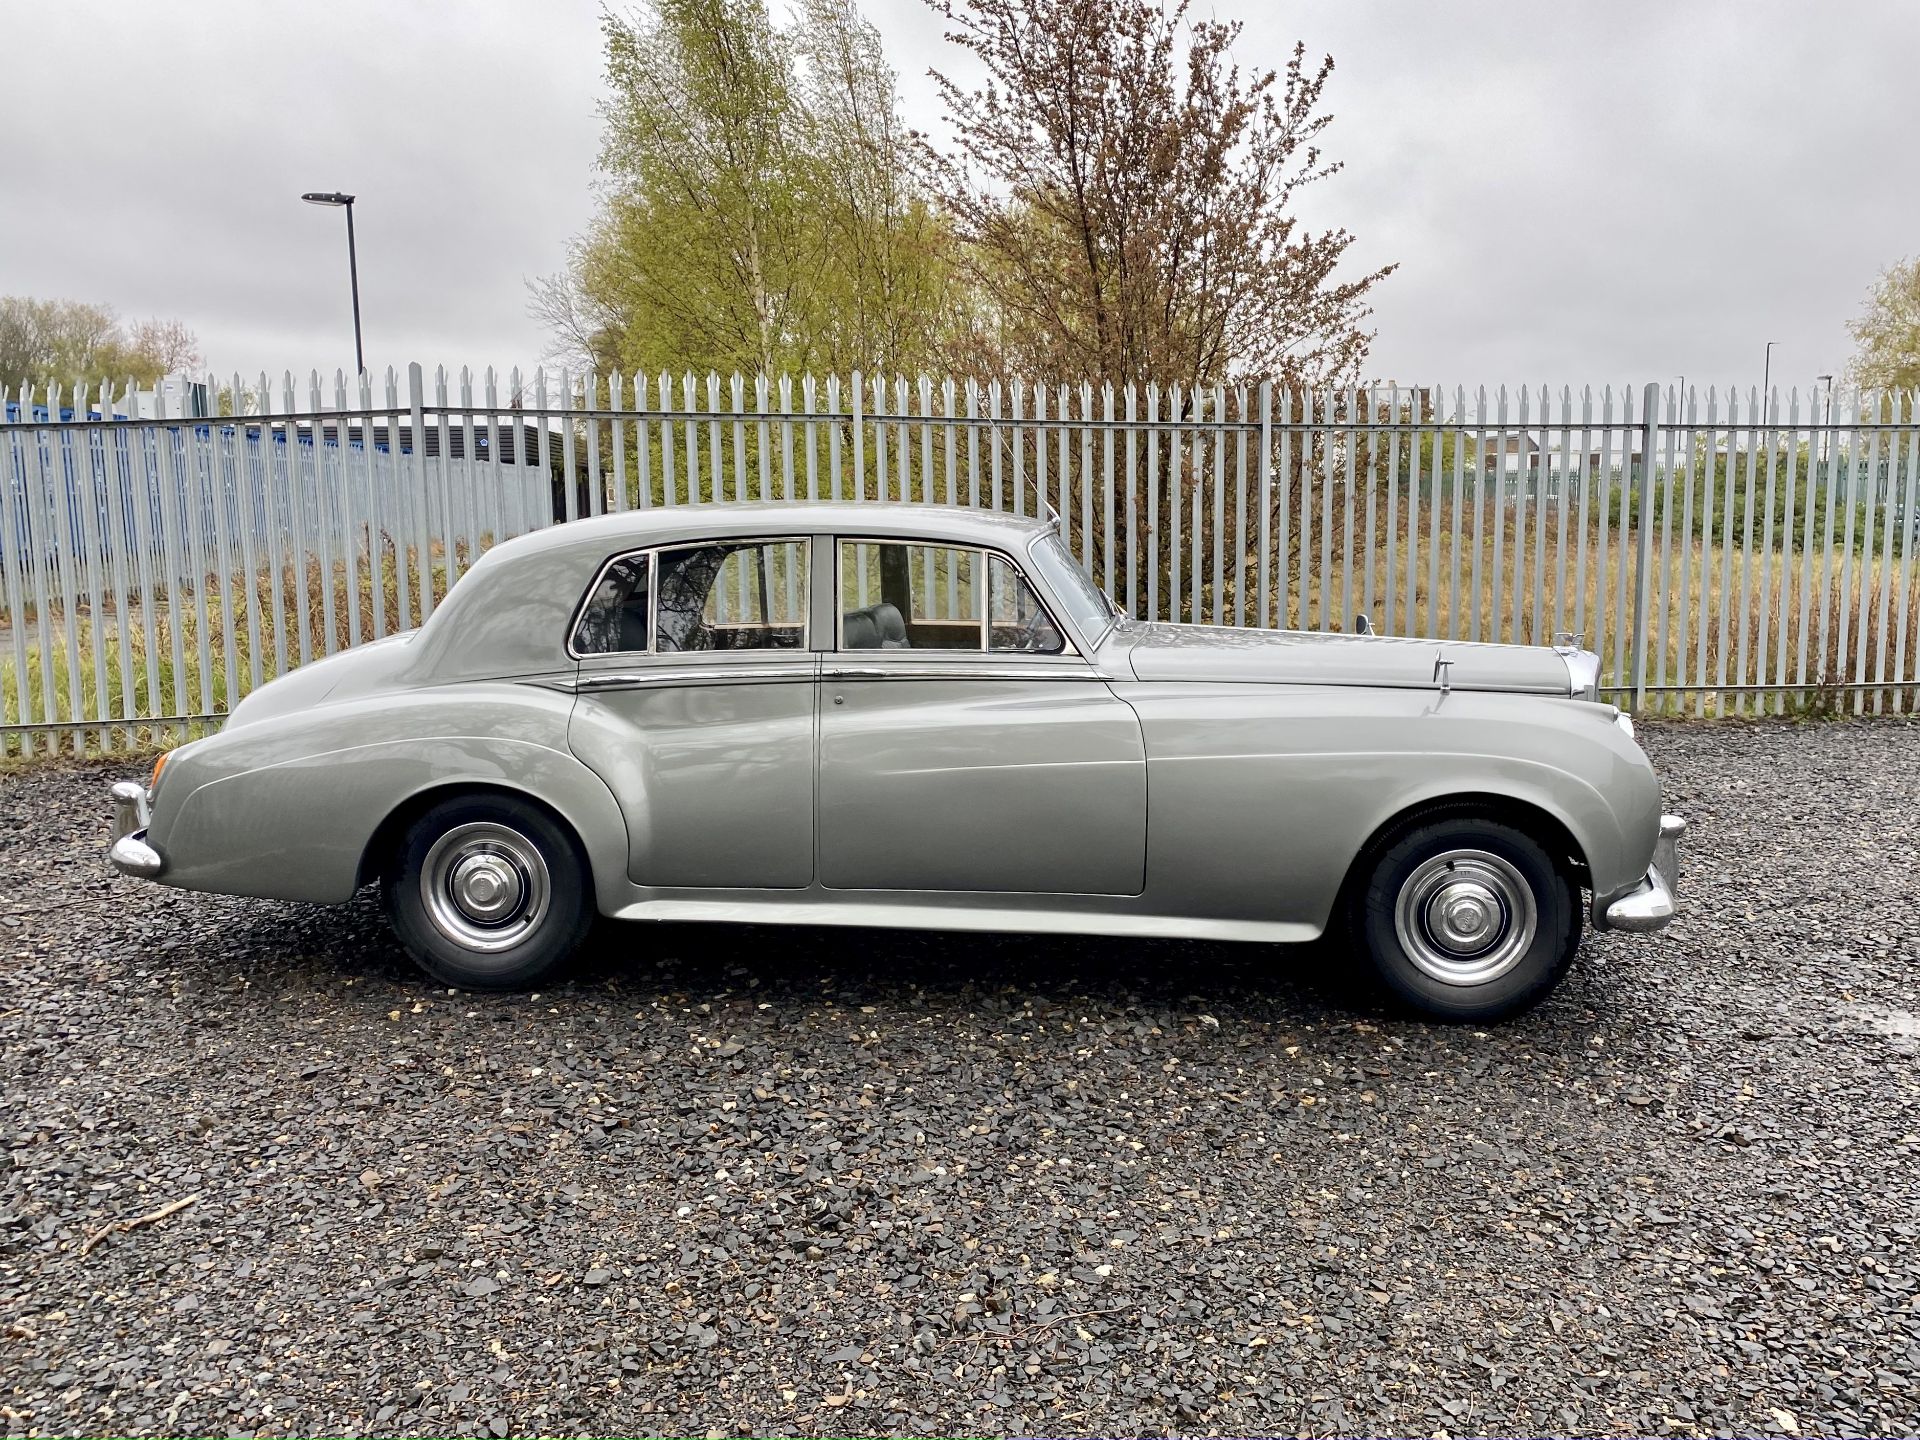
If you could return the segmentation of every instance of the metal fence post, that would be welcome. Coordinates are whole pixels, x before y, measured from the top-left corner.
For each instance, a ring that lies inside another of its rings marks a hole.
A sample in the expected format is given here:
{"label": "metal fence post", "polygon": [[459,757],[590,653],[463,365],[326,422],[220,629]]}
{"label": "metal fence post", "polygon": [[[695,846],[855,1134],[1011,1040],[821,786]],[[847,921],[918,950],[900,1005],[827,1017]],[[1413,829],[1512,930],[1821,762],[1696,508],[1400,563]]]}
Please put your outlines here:
{"label": "metal fence post", "polygon": [[1632,615],[1632,704],[1636,713],[1644,707],[1646,671],[1646,612],[1651,574],[1651,517],[1654,488],[1654,461],[1657,429],[1656,412],[1660,390],[1659,384],[1650,382],[1643,389],[1641,464],[1637,490],[1638,500],[1634,570],[1634,595]]}
{"label": "metal fence post", "polygon": [[[1272,423],[1272,387],[1270,379],[1262,379],[1257,390],[1260,416],[1257,461],[1257,481],[1260,510],[1259,523],[1258,600],[1255,624],[1264,629],[1267,624],[1272,560],[1271,553],[1272,486],[1271,465]],[[1283,601],[1278,628],[1286,627],[1285,605]]]}
{"label": "metal fence post", "polygon": [[863,374],[857,369],[851,372],[852,415],[851,424],[852,452],[852,498],[857,501],[864,498],[865,447],[864,443],[863,400]]}
{"label": "metal fence post", "polygon": [[[412,482],[407,511],[419,519],[416,555],[419,623],[424,625],[435,605],[432,576],[433,564],[431,553],[432,516],[426,462],[423,370],[418,362],[408,366],[409,419],[412,456]],[[548,424],[542,395],[539,404],[543,438]],[[542,472],[550,478],[551,471],[542,454]],[[327,648],[331,652],[331,636]]]}

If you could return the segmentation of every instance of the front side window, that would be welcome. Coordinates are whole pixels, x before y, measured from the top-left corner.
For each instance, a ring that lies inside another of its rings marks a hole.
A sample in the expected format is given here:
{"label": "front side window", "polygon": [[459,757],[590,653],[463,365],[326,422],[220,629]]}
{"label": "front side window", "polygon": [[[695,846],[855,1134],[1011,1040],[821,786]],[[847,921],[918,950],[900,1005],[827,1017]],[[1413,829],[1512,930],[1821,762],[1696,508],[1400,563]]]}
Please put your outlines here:
{"label": "front side window", "polygon": [[571,640],[578,655],[630,653],[676,653],[806,648],[807,548],[804,541],[747,541],[688,546],[614,559],[602,572],[582,609]]}
{"label": "front side window", "polygon": [[839,549],[841,649],[1058,654],[1065,648],[1063,638],[1031,587],[1005,559],[976,549],[898,542],[847,541]]}
{"label": "front side window", "polygon": [[1003,558],[995,556],[992,561],[991,606],[989,648],[996,653],[1059,654],[1064,648],[1063,636],[1029,583]]}

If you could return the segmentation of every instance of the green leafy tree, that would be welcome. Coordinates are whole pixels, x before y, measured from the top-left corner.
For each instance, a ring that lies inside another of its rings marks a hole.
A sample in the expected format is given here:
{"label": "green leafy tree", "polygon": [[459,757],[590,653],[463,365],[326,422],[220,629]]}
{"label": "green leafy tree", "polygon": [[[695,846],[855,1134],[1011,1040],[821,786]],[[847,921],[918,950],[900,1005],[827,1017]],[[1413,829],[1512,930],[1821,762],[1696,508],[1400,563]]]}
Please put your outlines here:
{"label": "green leafy tree", "polygon": [[1878,278],[1860,313],[1848,326],[1858,349],[1849,369],[1852,379],[1865,390],[1920,390],[1920,257],[1912,257],[1889,268]]}
{"label": "green leafy tree", "polygon": [[916,367],[930,359],[929,337],[939,320],[946,260],[943,227],[911,176],[909,135],[900,122],[894,84],[874,31],[845,0],[805,0],[791,29],[775,24],[763,0],[653,0],[643,11],[604,21],[609,90],[600,167],[607,184],[601,213],[575,248],[571,273],[536,286],[535,304],[572,358],[624,371]]}
{"label": "green leafy tree", "polygon": [[826,368],[844,371],[857,367],[915,369],[935,361],[955,303],[954,235],[916,174],[917,139],[900,118],[893,72],[885,59],[879,35],[850,0],[803,0],[795,32],[808,137],[806,194],[815,214],[826,267],[809,297],[828,311],[810,316]]}
{"label": "green leafy tree", "polygon": [[178,321],[147,320],[127,328],[108,306],[82,302],[0,296],[0,387],[60,385],[66,388],[132,380],[149,386],[167,373],[196,367],[201,361],[194,334]]}

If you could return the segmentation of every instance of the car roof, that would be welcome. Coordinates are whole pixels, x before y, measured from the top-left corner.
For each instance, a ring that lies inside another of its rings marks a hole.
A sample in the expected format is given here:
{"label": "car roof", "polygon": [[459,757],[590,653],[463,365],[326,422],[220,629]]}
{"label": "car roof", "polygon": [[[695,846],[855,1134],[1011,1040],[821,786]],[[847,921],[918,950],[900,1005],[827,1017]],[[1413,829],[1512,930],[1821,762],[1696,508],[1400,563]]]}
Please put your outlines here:
{"label": "car roof", "polygon": [[567,661],[564,640],[571,615],[588,583],[609,557],[626,551],[733,536],[843,534],[865,538],[899,538],[1023,553],[1033,537],[1051,528],[1052,519],[1016,516],[976,508],[884,502],[770,503],[744,502],[657,507],[554,525],[498,544],[480,557],[421,627],[408,673],[416,683],[445,683],[543,672]]}
{"label": "car roof", "polygon": [[1053,525],[1050,517],[1020,516],[968,506],[893,502],[801,502],[706,503],[655,507],[584,519],[544,528],[500,545],[499,550],[521,556],[558,548],[594,548],[606,552],[726,536],[778,533],[835,533],[948,540],[957,544],[1020,548],[1023,542]]}

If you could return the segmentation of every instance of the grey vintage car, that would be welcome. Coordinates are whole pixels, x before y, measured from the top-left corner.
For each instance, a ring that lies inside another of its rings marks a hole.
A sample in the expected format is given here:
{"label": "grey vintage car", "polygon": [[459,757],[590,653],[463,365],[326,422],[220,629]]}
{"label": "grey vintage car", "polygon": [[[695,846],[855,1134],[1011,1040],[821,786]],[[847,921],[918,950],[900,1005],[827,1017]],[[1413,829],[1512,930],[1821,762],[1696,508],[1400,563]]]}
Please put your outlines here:
{"label": "grey vintage car", "polygon": [[111,861],[121,872],[191,889],[333,904],[378,881],[399,937],[428,973],[455,987],[523,987],[567,958],[599,914],[627,920],[719,920],[1300,942],[1336,927],[1399,1000],[1439,1017],[1482,1020],[1519,1010],[1552,989],[1574,958],[1586,892],[1597,927],[1654,931],[1673,915],[1677,818],[1662,815],[1658,782],[1625,716],[1598,698],[1596,659],[1584,650],[1133,622],[1088,578],[1050,522],[976,510],[873,504],[691,506],[614,515],[551,528],[498,546],[472,567],[422,628],[315,662],[250,694],[219,733],[172,750],[147,786],[119,783]]}

